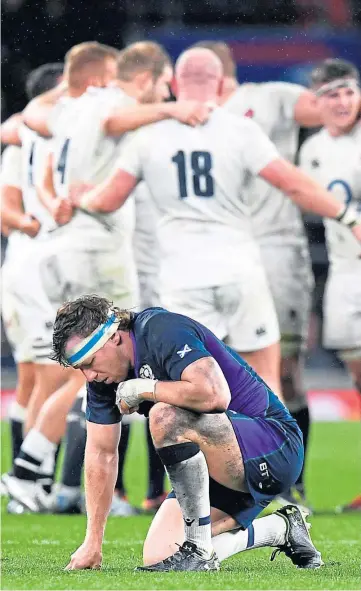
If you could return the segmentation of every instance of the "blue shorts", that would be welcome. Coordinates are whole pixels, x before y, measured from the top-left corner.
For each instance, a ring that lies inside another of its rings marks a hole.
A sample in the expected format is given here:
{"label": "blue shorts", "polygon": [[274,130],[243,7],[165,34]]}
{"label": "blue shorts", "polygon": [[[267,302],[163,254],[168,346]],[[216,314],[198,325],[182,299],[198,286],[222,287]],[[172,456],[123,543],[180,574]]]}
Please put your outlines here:
{"label": "blue shorts", "polygon": [[[278,421],[274,419],[253,418],[233,411],[227,411],[227,415],[231,422],[242,454],[249,493],[238,492],[227,488],[210,477],[210,501],[211,507],[217,508],[232,516],[240,525],[243,529],[247,528],[250,524],[276,496],[286,490],[295,483],[302,469],[304,458],[302,435],[295,421]],[[176,498],[173,490],[167,498]],[[262,453],[262,449],[272,450]]]}

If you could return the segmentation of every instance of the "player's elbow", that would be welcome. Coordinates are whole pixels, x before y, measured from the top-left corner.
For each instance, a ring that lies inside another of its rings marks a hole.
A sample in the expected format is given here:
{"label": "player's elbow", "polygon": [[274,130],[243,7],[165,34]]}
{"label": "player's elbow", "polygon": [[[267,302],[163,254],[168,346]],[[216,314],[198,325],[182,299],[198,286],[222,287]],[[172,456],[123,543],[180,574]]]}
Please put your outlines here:
{"label": "player's elbow", "polygon": [[231,398],[229,390],[228,391],[222,390],[216,390],[212,388],[205,393],[204,400],[202,406],[202,412],[207,413],[221,413],[225,412],[228,408]]}

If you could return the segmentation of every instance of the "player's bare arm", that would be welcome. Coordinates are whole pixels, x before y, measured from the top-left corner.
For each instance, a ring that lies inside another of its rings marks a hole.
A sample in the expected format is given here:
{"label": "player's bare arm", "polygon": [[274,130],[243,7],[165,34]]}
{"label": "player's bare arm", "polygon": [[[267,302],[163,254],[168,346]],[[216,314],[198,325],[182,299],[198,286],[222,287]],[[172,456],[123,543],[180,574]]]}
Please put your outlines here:
{"label": "player's bare arm", "polygon": [[85,539],[83,543],[72,556],[66,570],[73,570],[91,568],[100,568],[102,560],[102,555],[101,551],[106,523],[112,500],[117,475],[118,463],[118,447],[120,435],[120,423],[111,425],[103,425],[87,422],[87,439],[85,453],[85,488],[87,515],[87,527]]}
{"label": "player's bare arm", "polygon": [[294,114],[294,118],[297,123],[302,127],[318,127],[322,125],[322,120],[320,108],[318,103],[317,98],[314,93],[308,90],[301,93],[295,105]]}
{"label": "player's bare arm", "polygon": [[119,385],[117,395],[122,413],[128,414],[130,408],[137,406],[142,400],[146,400],[165,403],[201,413],[221,413],[227,410],[231,397],[227,382],[217,362],[211,356],[195,361],[187,366],[182,373],[180,381],[161,381],[138,379],[130,380]]}
{"label": "player's bare arm", "polygon": [[40,229],[40,223],[36,218],[25,213],[23,208],[22,191],[17,187],[9,185],[3,185],[1,188],[1,224],[7,231],[16,230],[26,234],[31,237],[35,237],[38,233]]}
{"label": "player's bare arm", "polygon": [[103,125],[104,132],[108,135],[113,136],[118,136],[130,131],[135,130],[142,126],[166,119],[173,118],[181,122],[194,126],[198,124],[202,124],[206,122],[213,107],[196,101],[180,101],[175,103],[161,103],[136,105],[126,108],[118,109],[105,119]]}
{"label": "player's bare arm", "polygon": [[64,199],[57,197],[54,186],[53,179],[53,156],[52,152],[49,152],[45,164],[42,179],[36,187],[39,199],[44,206],[50,213],[57,224],[62,225],[69,222],[73,214],[73,208],[71,203],[68,199]]}
{"label": "player's bare arm", "polygon": [[137,185],[138,181],[134,176],[120,169],[114,172],[112,176],[89,191],[84,193],[83,186],[74,186],[70,188],[69,197],[73,205],[91,212],[99,212],[108,213],[117,210],[124,204],[128,197]]}
{"label": "player's bare arm", "polygon": [[308,176],[292,164],[282,159],[276,159],[261,170],[259,174],[262,178],[288,195],[292,201],[305,211],[309,211],[324,217],[335,219],[349,226],[357,239],[361,241],[361,222],[360,217],[348,210],[346,206],[340,204],[337,198]]}
{"label": "player's bare arm", "polygon": [[62,82],[52,89],[30,101],[23,112],[23,120],[26,125],[44,137],[49,137],[52,135],[48,125],[48,121],[52,110],[55,104],[67,91],[67,85],[65,81]]}
{"label": "player's bare arm", "polygon": [[23,121],[23,117],[22,113],[15,113],[2,123],[0,130],[1,132],[1,143],[8,145],[16,145],[21,146],[21,139],[19,133],[19,128]]}

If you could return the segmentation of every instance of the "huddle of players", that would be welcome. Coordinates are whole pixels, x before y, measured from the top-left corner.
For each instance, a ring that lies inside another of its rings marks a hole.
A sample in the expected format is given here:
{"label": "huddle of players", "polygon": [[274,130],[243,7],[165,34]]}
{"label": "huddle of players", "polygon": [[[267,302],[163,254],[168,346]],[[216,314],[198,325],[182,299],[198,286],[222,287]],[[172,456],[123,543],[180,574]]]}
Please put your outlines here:
{"label": "huddle of players", "polygon": [[[2,476],[10,495],[32,512],[49,508],[56,450],[67,426],[66,451],[58,509],[68,510],[78,505],[85,434],[82,407],[83,377],[70,368],[60,368],[50,361],[52,323],[59,304],[87,292],[105,296],[121,307],[164,305],[169,310],[186,314],[203,323],[237,350],[278,393],[282,394],[302,430],[306,448],[310,418],[300,376],[312,291],[312,275],[300,209],[279,191],[258,177],[250,177],[241,197],[234,195],[228,223],[215,224],[202,215],[202,200],[213,196],[209,156],[195,145],[189,164],[177,145],[177,131],[154,142],[154,151],[175,147],[171,164],[179,182],[180,199],[186,199],[189,181],[197,198],[197,239],[191,243],[178,238],[180,227],[172,226],[173,248],[165,251],[155,238],[157,220],[163,218],[149,197],[149,187],[141,183],[125,206],[112,213],[93,212],[74,207],[68,197],[71,186],[78,185],[82,190],[106,181],[121,153],[125,134],[150,123],[172,118],[192,126],[206,122],[211,108],[194,100],[165,103],[173,67],[165,51],[154,43],[135,43],[121,52],[97,43],[86,43],[72,48],[66,57],[62,83],[58,67],[40,68],[32,99],[22,114],[8,120],[3,127],[3,141],[22,145],[9,147],[4,154],[2,179],[4,231],[11,230],[4,268],[3,317],[18,366],[17,398],[11,413],[14,464],[12,474]],[[339,192],[342,202],[361,199],[359,161],[360,141],[358,72],[349,63],[330,59],[314,71],[313,82],[317,95],[300,86],[286,83],[238,84],[231,52],[224,43],[202,43],[220,58],[225,73],[219,103],[236,116],[253,118],[275,144],[281,157],[295,161],[300,126],[320,126],[322,110],[325,127],[303,145],[300,164],[325,187]],[[331,266],[325,301],[325,344],[340,351],[357,384],[361,383],[361,338],[360,321],[361,291],[360,246],[348,228],[330,219],[327,229]],[[145,508],[156,508],[164,497],[164,474],[148,434],[150,488]],[[123,430],[114,514],[133,513],[125,499],[122,472],[129,429]],[[302,473],[294,491],[285,491],[285,501],[306,502]],[[282,364],[280,360],[279,333],[276,312],[281,332]],[[346,280],[348,287],[340,305],[341,291]],[[226,179],[216,179],[226,187]],[[199,234],[199,221],[205,229]],[[27,436],[22,440],[23,425]],[[192,175],[185,168],[191,165]]]}

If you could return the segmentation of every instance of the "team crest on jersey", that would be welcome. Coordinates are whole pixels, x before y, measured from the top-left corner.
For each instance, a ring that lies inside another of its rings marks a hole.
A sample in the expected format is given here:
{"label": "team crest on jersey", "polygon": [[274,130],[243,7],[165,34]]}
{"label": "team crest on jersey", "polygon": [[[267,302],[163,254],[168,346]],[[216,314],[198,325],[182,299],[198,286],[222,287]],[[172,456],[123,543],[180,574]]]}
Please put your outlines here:
{"label": "team crest on jersey", "polygon": [[254,116],[254,110],[250,108],[245,112],[244,116],[246,117],[253,118]]}
{"label": "team crest on jersey", "polygon": [[153,373],[152,369],[149,364],[146,364],[142,365],[139,371],[139,377],[145,379],[154,379],[155,377]]}

